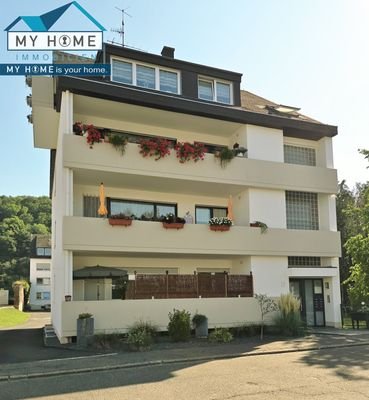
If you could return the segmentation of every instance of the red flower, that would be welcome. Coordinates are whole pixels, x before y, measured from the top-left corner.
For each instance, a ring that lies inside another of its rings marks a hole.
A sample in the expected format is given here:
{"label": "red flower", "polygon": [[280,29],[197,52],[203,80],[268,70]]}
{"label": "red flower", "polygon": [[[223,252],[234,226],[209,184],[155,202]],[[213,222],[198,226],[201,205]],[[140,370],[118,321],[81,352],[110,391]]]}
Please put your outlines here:
{"label": "red flower", "polygon": [[179,158],[180,163],[184,163],[188,161],[193,160],[195,163],[199,160],[203,160],[205,156],[206,149],[203,143],[196,142],[192,144],[188,142],[178,142],[175,147],[177,158]]}
{"label": "red flower", "polygon": [[157,138],[158,139],[142,139],[139,144],[140,149],[140,153],[145,157],[149,156],[151,157],[155,157],[155,161],[159,160],[160,158],[164,158],[165,156],[170,155],[171,149],[171,143],[169,140]]}

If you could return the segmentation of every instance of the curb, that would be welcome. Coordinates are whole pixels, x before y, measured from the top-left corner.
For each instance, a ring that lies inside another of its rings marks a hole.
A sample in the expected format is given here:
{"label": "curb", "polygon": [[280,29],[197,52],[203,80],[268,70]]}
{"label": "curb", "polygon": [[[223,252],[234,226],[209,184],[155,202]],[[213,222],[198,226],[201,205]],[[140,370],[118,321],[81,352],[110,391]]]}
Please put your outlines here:
{"label": "curb", "polygon": [[330,345],[317,346],[315,345],[307,347],[265,351],[258,351],[246,353],[230,353],[221,355],[203,356],[183,358],[158,360],[141,362],[120,364],[96,367],[91,367],[62,370],[26,374],[4,375],[0,376],[0,382],[47,377],[70,375],[78,373],[101,372],[112,370],[144,367],[148,366],[167,365],[179,363],[183,363],[203,361],[209,361],[236,358],[259,356],[310,351],[316,351],[328,349],[351,347],[355,347],[369,345],[369,341],[362,341],[364,342],[346,344]]}

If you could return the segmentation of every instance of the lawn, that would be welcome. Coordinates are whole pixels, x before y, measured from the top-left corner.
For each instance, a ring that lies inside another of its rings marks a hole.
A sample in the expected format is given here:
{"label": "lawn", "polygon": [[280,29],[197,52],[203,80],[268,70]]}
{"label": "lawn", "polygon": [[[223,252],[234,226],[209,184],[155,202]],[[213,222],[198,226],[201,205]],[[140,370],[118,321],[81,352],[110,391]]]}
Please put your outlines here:
{"label": "lawn", "polygon": [[13,308],[0,308],[0,328],[15,326],[21,324],[25,323],[29,318],[29,314],[22,312],[19,311]]}

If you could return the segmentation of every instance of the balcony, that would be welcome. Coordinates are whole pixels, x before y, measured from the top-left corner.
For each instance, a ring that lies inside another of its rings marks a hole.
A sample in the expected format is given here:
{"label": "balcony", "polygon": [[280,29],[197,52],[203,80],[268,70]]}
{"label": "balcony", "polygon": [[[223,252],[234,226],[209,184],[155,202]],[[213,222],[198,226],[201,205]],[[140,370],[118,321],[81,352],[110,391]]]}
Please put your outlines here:
{"label": "balcony", "polygon": [[182,230],[168,230],[163,228],[161,223],[157,222],[134,221],[130,227],[111,227],[106,219],[79,217],[64,217],[63,224],[63,241],[64,249],[79,252],[129,253],[134,255],[167,254],[177,254],[238,256],[249,255],[276,256],[309,256],[336,257],[340,256],[340,237],[338,232],[276,229],[269,228],[266,233],[261,234],[260,228],[253,228],[246,226],[234,226],[227,232],[215,232],[210,230],[208,225],[186,224]]}
{"label": "balcony", "polygon": [[129,143],[123,156],[108,143],[95,144],[93,150],[89,148],[84,137],[72,135],[64,135],[63,154],[64,167],[72,168],[75,172],[75,183],[95,185],[102,180],[107,186],[126,187],[133,187],[150,190],[150,186],[160,187],[164,190],[169,185],[172,191],[192,193],[216,194],[227,195],[231,193],[235,194],[248,187],[315,192],[332,194],[337,192],[337,179],[336,170],[332,169],[305,166],[236,157],[223,169],[212,154],[206,154],[204,161],[180,164],[174,152],[168,157],[156,161],[152,158],[144,158],[139,152],[138,145]]}

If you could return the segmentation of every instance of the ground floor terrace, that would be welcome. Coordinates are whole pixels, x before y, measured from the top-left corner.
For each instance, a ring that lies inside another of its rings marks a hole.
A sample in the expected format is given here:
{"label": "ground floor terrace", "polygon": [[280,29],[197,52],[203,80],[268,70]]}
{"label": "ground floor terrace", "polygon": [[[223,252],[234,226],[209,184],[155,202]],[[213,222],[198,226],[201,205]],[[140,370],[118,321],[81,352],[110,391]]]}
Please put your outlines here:
{"label": "ground floor terrace", "polygon": [[181,254],[171,256],[159,254],[152,254],[142,257],[132,255],[111,253],[107,254],[88,252],[72,252],[72,290],[53,304],[57,313],[61,314],[58,336],[65,338],[76,336],[76,320],[80,313],[91,313],[95,318],[95,333],[124,332],[137,321],[149,321],[154,324],[161,330],[166,330],[168,322],[168,313],[175,309],[185,309],[193,315],[197,313],[205,314],[208,318],[210,328],[235,326],[260,323],[260,312],[257,302],[253,296],[257,293],[264,293],[274,298],[290,291],[302,300],[301,315],[309,326],[340,326],[340,292],[338,268],[335,264],[335,259],[326,259],[322,256],[322,265],[308,266],[288,265],[292,263],[288,257],[230,256],[189,255]]}

